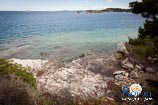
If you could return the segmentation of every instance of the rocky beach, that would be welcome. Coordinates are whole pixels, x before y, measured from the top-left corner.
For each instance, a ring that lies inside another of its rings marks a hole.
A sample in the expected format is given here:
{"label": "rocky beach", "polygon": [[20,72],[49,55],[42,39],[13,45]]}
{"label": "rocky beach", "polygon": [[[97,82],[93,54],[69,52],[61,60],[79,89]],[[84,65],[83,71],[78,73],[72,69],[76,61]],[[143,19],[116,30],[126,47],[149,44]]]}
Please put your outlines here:
{"label": "rocky beach", "polygon": [[[149,73],[144,71],[144,70],[148,69],[148,67],[146,68],[141,64],[136,63],[129,55],[124,43],[119,43],[117,47],[117,52],[110,55],[103,54],[93,55],[89,55],[70,61],[72,62],[51,61],[43,60],[45,61],[39,60],[29,60],[11,59],[9,60],[13,63],[19,64],[23,66],[23,67],[27,67],[31,68],[31,74],[32,72],[37,81],[37,85],[42,95],[56,95],[60,97],[64,97],[64,99],[67,99],[79,97],[79,98],[84,99],[90,98],[107,97],[111,100],[117,100],[121,98],[121,87],[124,86],[129,86],[134,83],[140,83],[144,85],[143,81],[148,77]],[[151,76],[155,74],[150,73],[150,77]]]}

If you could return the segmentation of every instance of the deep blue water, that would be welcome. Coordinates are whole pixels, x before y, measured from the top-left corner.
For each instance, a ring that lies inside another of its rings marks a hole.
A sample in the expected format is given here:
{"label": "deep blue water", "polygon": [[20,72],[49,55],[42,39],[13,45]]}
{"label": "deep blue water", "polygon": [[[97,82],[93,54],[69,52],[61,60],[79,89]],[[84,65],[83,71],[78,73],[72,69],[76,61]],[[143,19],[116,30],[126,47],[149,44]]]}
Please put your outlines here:
{"label": "deep blue water", "polygon": [[137,31],[138,27],[142,25],[145,20],[140,16],[135,15],[130,13],[107,13],[93,14],[70,12],[0,12],[0,57],[13,58],[11,57],[22,58],[40,58],[40,52],[49,54],[49,58],[69,58],[80,55],[81,53],[94,52],[111,52],[115,50],[115,46],[117,42],[123,41],[127,41],[129,37],[137,37]]}

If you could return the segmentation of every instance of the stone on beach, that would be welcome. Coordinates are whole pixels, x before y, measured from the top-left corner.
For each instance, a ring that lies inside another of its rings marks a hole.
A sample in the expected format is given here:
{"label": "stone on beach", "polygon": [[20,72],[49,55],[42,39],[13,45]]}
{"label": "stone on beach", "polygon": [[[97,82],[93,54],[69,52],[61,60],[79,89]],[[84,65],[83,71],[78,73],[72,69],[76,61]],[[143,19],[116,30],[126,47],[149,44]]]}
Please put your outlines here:
{"label": "stone on beach", "polygon": [[117,44],[117,51],[120,52],[124,53],[125,54],[129,54],[126,48],[125,43],[121,42]]}
{"label": "stone on beach", "polygon": [[113,73],[113,74],[115,78],[115,79],[120,80],[127,79],[129,74],[125,71],[117,71]]}
{"label": "stone on beach", "polygon": [[129,58],[127,58],[121,62],[121,66],[126,69],[134,69],[134,67],[132,63],[127,59]]}
{"label": "stone on beach", "polygon": [[31,71],[36,78],[37,73],[43,68],[43,67],[48,61],[48,60],[34,59],[19,59],[13,58],[8,60],[12,62],[12,63],[22,65],[24,67],[29,68],[27,67],[31,68]]}
{"label": "stone on beach", "polygon": [[139,76],[138,72],[133,70],[132,72],[131,70],[130,77],[135,79],[139,77]]}
{"label": "stone on beach", "polygon": [[24,67],[29,67],[33,69],[41,69],[44,64],[48,62],[48,60],[34,59],[35,60],[31,59],[19,59],[13,58],[9,60],[11,61],[11,62],[22,65]]}

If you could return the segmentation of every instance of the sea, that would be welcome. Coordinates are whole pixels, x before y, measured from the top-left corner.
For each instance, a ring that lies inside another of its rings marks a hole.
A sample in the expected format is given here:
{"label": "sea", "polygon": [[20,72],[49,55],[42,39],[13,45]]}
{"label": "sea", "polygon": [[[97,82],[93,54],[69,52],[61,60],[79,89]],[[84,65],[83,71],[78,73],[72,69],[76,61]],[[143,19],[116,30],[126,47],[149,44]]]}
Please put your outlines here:
{"label": "sea", "polygon": [[74,58],[79,56],[83,54],[98,53],[111,53],[116,51],[116,47],[118,43],[128,41],[129,38],[136,38],[138,34],[138,27],[143,26],[144,20],[140,15],[136,15],[128,12],[117,12],[95,13],[86,13],[84,12],[78,13],[74,11],[55,11],[51,12],[45,11],[1,11],[0,14],[0,58],[5,58],[10,59],[8,58],[31,59],[65,59],[65,60]]}

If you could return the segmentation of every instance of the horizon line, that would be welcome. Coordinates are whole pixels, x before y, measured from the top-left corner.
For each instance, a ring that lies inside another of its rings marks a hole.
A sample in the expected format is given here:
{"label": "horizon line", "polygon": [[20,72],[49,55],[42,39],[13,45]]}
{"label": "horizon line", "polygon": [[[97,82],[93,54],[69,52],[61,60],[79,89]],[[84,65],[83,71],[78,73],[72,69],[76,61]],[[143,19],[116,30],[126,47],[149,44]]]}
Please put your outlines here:
{"label": "horizon line", "polygon": [[69,9],[65,9],[61,10],[63,9],[59,10],[0,10],[1,11],[11,11],[24,12],[35,12],[33,11],[38,12],[39,11],[40,12],[44,11],[42,12],[46,11],[44,12],[52,12],[65,11],[80,11],[93,10],[102,10],[110,8],[114,8],[127,9],[131,9],[129,7],[127,8],[121,7],[123,8],[119,7],[107,7],[109,8],[97,9],[82,9],[76,10],[78,9],[71,9],[73,10]]}

